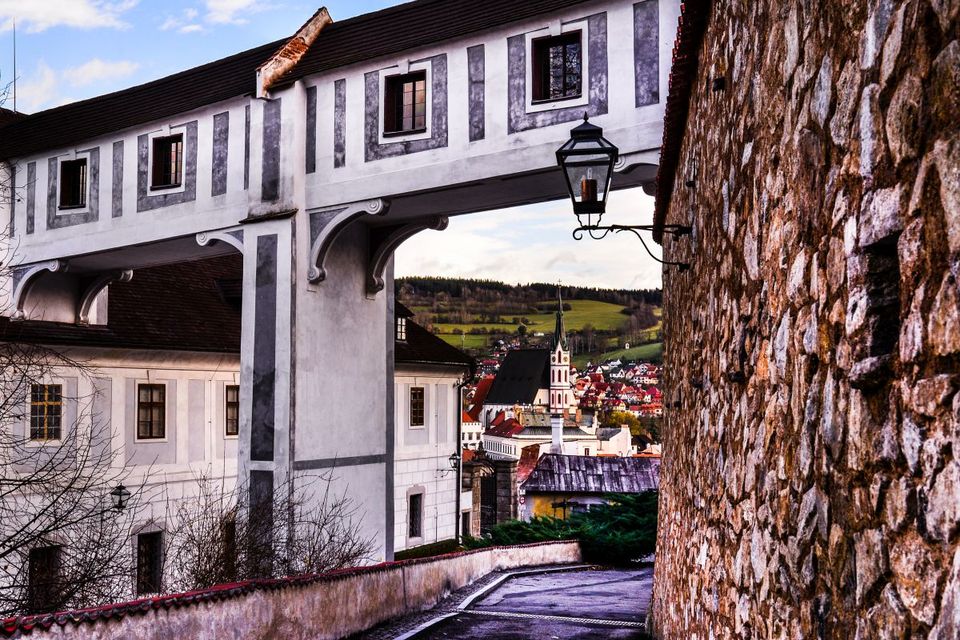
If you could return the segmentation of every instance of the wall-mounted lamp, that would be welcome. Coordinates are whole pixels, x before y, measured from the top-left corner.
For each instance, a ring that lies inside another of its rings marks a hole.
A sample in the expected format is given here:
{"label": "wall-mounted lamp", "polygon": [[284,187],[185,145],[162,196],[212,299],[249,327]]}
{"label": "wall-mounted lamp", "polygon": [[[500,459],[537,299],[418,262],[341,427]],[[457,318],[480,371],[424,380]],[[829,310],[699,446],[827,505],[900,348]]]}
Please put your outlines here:
{"label": "wall-mounted lamp", "polygon": [[123,510],[126,506],[131,494],[122,483],[117,485],[109,494],[114,508],[118,512]]}
{"label": "wall-mounted lamp", "polygon": [[[614,225],[600,226],[613,176],[613,167],[619,156],[618,148],[605,138],[601,127],[589,123],[586,112],[583,123],[571,130],[571,137],[556,153],[558,164],[563,173],[568,191],[579,226],[573,232],[573,236],[577,241],[583,238],[584,233],[597,240],[604,238],[610,233],[630,232],[638,237],[649,255],[660,264],[675,266],[682,271],[689,269],[690,264],[682,262],[665,261],[651,253],[639,231],[653,231],[653,225]],[[663,231],[678,237],[692,233],[692,227],[684,225],[665,225]]]}

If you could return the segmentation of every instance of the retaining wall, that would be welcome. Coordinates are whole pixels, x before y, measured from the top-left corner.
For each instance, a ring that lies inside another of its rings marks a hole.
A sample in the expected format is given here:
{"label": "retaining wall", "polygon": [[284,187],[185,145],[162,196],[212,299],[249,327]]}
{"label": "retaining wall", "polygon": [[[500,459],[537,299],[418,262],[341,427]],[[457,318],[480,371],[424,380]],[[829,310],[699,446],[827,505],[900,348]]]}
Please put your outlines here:
{"label": "retaining wall", "polygon": [[485,549],[338,571],[321,575],[272,580],[260,580],[219,586],[208,590],[153,598],[87,610],[7,620],[0,629],[0,635],[16,638],[70,638],[76,640],[139,640],[181,638],[200,640],[282,638],[286,640],[340,638],[374,626],[389,619],[431,607],[447,594],[493,571],[519,567],[580,562],[581,556],[578,542],[555,542]]}

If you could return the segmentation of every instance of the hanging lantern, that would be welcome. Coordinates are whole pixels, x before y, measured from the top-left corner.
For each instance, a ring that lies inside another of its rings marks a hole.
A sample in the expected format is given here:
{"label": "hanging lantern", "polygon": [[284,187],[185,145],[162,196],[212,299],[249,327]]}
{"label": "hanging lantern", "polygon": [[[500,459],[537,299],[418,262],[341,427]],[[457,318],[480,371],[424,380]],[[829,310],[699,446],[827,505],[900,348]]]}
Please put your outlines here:
{"label": "hanging lantern", "polygon": [[571,138],[556,152],[558,164],[563,172],[574,211],[581,226],[591,227],[599,225],[603,214],[612,179],[614,165],[618,158],[618,148],[603,137],[601,127],[589,123],[587,115],[584,113],[584,122],[571,130]]}

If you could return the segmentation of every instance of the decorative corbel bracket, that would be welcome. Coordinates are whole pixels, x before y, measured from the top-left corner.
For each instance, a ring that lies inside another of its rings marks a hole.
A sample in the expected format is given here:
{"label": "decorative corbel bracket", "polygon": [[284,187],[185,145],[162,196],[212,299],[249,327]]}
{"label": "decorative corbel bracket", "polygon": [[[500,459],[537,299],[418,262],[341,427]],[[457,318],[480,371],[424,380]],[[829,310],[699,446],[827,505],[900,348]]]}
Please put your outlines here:
{"label": "decorative corbel bracket", "polygon": [[129,282],[133,276],[133,270],[127,269],[105,273],[96,277],[86,286],[80,299],[77,316],[77,324],[84,325],[89,325],[89,315],[93,304],[97,297],[107,286],[113,282]]}
{"label": "decorative corbel bracket", "polygon": [[68,265],[65,260],[56,259],[34,264],[15,267],[12,274],[13,286],[13,300],[16,310],[12,316],[12,320],[21,320],[25,319],[24,307],[27,295],[39,276],[45,271],[62,273],[67,271]]}
{"label": "decorative corbel bracket", "polygon": [[368,265],[366,281],[367,293],[372,296],[383,289],[385,285],[383,274],[387,264],[396,249],[405,241],[421,231],[429,229],[441,231],[447,228],[449,221],[448,216],[436,216],[408,223],[395,225],[376,230],[371,235],[371,257]]}
{"label": "decorative corbel bracket", "polygon": [[243,229],[236,229],[234,230],[225,230],[202,232],[196,234],[196,240],[199,246],[205,247],[215,242],[222,242],[233,247],[242,254],[244,249]]}
{"label": "decorative corbel bracket", "polygon": [[335,241],[347,226],[358,219],[371,215],[376,216],[385,215],[390,203],[382,198],[378,198],[330,209],[308,212],[309,218],[311,241],[310,260],[308,274],[308,280],[312,283],[318,283],[324,281],[327,275],[324,264],[326,257]]}

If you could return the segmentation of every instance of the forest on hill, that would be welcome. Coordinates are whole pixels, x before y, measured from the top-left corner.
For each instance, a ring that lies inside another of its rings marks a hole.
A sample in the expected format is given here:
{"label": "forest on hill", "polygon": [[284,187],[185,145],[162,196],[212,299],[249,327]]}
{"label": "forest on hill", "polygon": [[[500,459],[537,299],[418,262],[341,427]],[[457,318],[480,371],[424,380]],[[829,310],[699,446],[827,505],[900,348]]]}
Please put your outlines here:
{"label": "forest on hill", "polygon": [[[557,285],[544,283],[512,285],[496,281],[453,278],[423,278],[406,277],[395,280],[397,298],[414,312],[416,321],[450,343],[479,355],[495,340],[518,337],[531,346],[544,342],[553,334],[557,304]],[[660,290],[632,290],[589,287],[561,286],[567,334],[574,355],[599,356],[612,349],[621,349],[626,346],[652,343],[659,340],[659,308],[662,298]]]}

